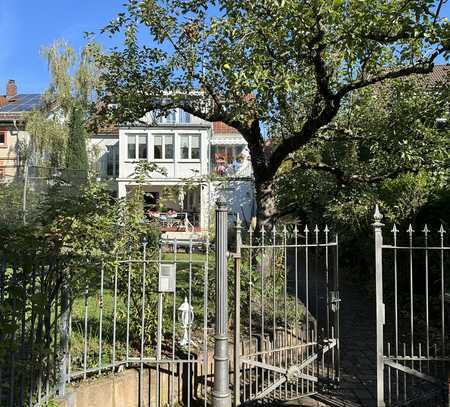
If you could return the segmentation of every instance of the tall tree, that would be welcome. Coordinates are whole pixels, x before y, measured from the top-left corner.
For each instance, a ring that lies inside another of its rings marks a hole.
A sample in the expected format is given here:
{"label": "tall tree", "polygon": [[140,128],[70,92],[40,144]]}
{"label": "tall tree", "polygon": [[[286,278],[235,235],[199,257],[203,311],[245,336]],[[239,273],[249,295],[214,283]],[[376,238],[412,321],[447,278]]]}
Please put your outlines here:
{"label": "tall tree", "polygon": [[68,123],[69,133],[66,153],[65,158],[66,165],[64,166],[73,174],[70,174],[72,179],[78,179],[87,177],[88,163],[88,158],[86,144],[85,114],[79,105],[73,105],[70,117],[70,122]]}
{"label": "tall tree", "polygon": [[87,172],[88,164],[86,146],[86,123],[88,119],[91,106],[95,99],[95,90],[98,79],[98,69],[93,58],[98,49],[96,44],[90,43],[78,54],[66,40],[57,40],[51,46],[42,48],[42,55],[47,59],[50,76],[50,85],[43,95],[43,104],[41,110],[31,112],[27,119],[27,129],[32,135],[32,148],[49,156],[52,165]]}
{"label": "tall tree", "polygon": [[[254,171],[259,220],[264,222],[276,213],[274,198],[274,179],[281,165],[292,153],[307,146],[319,136],[323,129],[332,124],[341,107],[348,103],[353,92],[389,79],[430,72],[437,57],[448,56],[450,32],[447,20],[440,17],[443,1],[421,0],[372,1],[350,0],[200,0],[196,1],[176,0],[128,0],[125,11],[103,29],[112,35],[124,30],[124,48],[115,48],[101,57],[103,114],[111,119],[127,122],[137,120],[150,110],[164,111],[177,107],[208,121],[222,121],[240,131],[248,143]],[[272,144],[269,150],[266,145],[269,139]]]}

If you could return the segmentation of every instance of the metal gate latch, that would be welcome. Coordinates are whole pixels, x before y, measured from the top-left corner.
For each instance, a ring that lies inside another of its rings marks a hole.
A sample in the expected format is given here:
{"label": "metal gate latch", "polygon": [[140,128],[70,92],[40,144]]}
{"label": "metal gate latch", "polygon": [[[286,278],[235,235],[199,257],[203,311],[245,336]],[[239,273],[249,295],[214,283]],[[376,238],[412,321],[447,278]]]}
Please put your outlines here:
{"label": "metal gate latch", "polygon": [[339,296],[339,291],[337,290],[335,291],[330,291],[329,294],[329,303],[331,304],[331,308],[332,312],[335,312],[339,310],[339,304],[341,300]]}
{"label": "metal gate latch", "polygon": [[287,382],[290,383],[296,382],[299,378],[301,373],[301,370],[298,365],[293,365],[289,367],[286,374],[287,378]]}

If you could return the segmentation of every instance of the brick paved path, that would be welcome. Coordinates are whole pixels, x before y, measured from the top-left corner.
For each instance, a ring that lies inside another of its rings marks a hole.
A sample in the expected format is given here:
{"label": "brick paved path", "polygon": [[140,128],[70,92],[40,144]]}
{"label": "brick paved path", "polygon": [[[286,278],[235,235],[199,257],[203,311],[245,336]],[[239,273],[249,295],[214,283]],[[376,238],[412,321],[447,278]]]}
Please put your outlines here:
{"label": "brick paved path", "polygon": [[376,355],[375,350],[376,346],[375,325],[375,300],[363,290],[355,286],[349,285],[342,287],[341,293],[341,385],[339,390],[327,395],[321,399],[326,405],[351,407],[356,406],[372,407],[376,405],[375,399],[376,387]]}

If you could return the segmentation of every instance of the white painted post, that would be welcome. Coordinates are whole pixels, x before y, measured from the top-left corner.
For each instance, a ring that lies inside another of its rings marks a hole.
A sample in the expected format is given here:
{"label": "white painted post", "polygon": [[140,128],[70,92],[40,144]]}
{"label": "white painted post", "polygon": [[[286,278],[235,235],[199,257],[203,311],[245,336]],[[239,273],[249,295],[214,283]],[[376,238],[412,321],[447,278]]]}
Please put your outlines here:
{"label": "white painted post", "polygon": [[383,217],[379,210],[378,205],[376,205],[374,216],[374,224],[373,222],[375,239],[375,268],[376,290],[376,347],[377,369],[377,407],[385,407],[384,396],[384,353],[383,344],[384,340],[383,335],[383,331],[385,320],[385,312],[383,300],[383,292],[382,247],[383,244],[382,229],[384,225],[381,221]]}

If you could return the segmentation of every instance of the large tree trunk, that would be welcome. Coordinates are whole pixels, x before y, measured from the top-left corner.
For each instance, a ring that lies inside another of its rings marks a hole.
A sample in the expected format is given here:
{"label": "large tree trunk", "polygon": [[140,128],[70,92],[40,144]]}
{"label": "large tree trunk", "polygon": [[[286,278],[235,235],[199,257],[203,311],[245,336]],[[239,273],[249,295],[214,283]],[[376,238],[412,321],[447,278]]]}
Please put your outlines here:
{"label": "large tree trunk", "polygon": [[269,223],[270,224],[274,216],[277,212],[275,201],[274,186],[274,181],[273,177],[266,179],[255,179],[256,202],[257,208],[257,232],[262,226],[266,227]]}

